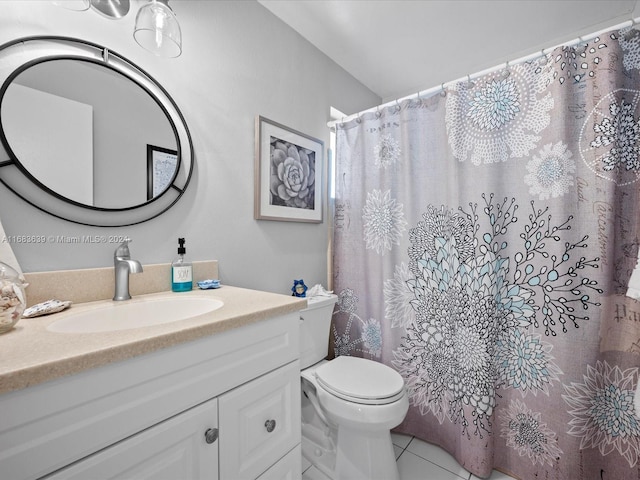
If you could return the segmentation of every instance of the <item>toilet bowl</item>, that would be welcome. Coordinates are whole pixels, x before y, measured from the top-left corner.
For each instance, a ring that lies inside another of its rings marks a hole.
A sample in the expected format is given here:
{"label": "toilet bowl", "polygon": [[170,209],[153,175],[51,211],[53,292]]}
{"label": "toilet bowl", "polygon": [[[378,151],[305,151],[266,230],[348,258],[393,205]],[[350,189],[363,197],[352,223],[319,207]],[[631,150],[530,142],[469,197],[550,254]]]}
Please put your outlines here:
{"label": "toilet bowl", "polygon": [[301,312],[301,341],[302,435],[302,456],[332,480],[395,480],[399,477],[389,430],[401,423],[407,413],[409,404],[403,379],[395,370],[381,363],[356,357],[340,356],[330,361],[326,360],[331,315],[338,297],[334,296],[308,300],[308,308]]}

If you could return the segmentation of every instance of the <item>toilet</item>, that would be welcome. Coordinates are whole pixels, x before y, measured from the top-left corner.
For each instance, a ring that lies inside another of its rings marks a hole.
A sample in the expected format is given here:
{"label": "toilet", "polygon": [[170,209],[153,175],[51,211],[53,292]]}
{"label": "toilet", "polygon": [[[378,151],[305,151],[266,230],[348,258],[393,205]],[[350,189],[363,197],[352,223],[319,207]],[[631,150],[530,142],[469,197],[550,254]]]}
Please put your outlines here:
{"label": "toilet", "polygon": [[331,319],[337,295],[307,298],[307,308],[301,311],[300,327],[302,421],[302,453],[307,460],[332,480],[399,480],[390,430],[402,422],[408,410],[409,403],[404,381],[400,374],[384,364],[366,359],[348,356],[339,356],[332,360],[327,359]]}

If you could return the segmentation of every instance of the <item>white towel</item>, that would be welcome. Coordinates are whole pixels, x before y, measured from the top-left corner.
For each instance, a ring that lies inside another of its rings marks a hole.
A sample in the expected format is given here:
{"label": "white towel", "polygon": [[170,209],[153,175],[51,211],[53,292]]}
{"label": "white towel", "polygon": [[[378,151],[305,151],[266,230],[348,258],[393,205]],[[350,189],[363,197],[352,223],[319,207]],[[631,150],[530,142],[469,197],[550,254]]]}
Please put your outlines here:
{"label": "white towel", "polygon": [[635,414],[637,418],[640,418],[640,378],[637,383],[637,384],[634,396],[634,400]]}
{"label": "white towel", "polygon": [[318,284],[314,285],[314,286],[307,290],[306,295],[307,299],[308,298],[319,296],[330,296],[334,292],[326,290],[322,285]]}
{"label": "white towel", "polygon": [[637,300],[640,300],[640,249],[638,253],[639,257],[629,280],[628,287],[626,295]]}
{"label": "white towel", "polygon": [[22,279],[23,273],[12,249],[9,241],[7,241],[7,237],[1,222],[0,220],[0,261],[10,266],[16,270],[19,274]]}

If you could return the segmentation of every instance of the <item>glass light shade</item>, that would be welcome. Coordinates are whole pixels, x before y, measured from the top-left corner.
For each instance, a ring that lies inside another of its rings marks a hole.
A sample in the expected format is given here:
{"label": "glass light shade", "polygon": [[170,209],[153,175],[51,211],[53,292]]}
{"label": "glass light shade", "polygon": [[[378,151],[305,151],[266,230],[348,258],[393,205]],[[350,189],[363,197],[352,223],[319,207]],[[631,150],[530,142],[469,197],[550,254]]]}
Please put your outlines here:
{"label": "glass light shade", "polygon": [[74,11],[84,11],[89,9],[91,4],[89,0],[52,0],[52,4]]}
{"label": "glass light shade", "polygon": [[136,17],[134,36],[137,43],[144,48],[161,57],[176,57],[180,55],[182,49],[181,30],[174,13],[164,1],[152,0],[149,3],[140,8]]}
{"label": "glass light shade", "polygon": [[124,17],[128,12],[130,8],[130,0],[90,0],[91,7],[95,11],[104,16],[111,19],[119,19]]}

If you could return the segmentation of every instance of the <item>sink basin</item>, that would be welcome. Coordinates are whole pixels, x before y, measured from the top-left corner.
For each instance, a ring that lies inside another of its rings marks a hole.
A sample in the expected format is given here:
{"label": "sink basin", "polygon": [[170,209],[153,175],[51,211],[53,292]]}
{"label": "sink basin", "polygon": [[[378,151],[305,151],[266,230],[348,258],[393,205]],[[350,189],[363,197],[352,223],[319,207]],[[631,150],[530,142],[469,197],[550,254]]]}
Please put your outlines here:
{"label": "sink basin", "polygon": [[54,332],[67,333],[94,333],[124,330],[157,325],[183,320],[214,311],[222,307],[224,303],[218,299],[190,296],[171,296],[169,297],[137,298],[126,301],[110,303],[75,313],[71,312],[48,326],[47,330]]}

